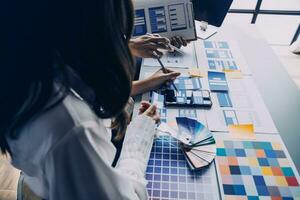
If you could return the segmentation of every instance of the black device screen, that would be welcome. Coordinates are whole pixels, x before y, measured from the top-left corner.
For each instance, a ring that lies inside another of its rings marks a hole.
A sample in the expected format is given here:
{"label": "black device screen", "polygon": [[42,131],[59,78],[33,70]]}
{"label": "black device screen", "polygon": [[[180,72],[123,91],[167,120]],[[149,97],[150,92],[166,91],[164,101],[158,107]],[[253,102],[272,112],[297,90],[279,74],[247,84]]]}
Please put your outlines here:
{"label": "black device screen", "polygon": [[192,0],[195,20],[208,22],[208,24],[219,27],[221,26],[226,15],[230,7],[233,0]]}

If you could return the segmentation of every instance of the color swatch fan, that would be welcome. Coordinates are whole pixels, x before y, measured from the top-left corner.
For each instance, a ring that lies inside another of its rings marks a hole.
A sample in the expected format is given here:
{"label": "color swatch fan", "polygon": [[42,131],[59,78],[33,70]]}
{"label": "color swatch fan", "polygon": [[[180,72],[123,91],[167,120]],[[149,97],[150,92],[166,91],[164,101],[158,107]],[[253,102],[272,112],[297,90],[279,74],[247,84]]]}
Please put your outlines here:
{"label": "color swatch fan", "polygon": [[198,169],[206,166],[210,164],[214,160],[216,153],[216,148],[215,141],[212,134],[203,124],[196,120],[185,117],[177,117],[176,120],[178,128],[178,134],[177,139],[182,142],[181,144],[181,148],[189,164],[192,169]]}

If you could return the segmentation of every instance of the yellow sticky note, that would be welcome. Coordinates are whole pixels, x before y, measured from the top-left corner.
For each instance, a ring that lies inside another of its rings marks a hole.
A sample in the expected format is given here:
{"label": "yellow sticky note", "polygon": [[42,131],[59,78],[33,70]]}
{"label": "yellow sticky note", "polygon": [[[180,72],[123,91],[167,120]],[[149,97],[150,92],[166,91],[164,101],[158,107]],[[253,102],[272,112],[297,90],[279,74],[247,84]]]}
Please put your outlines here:
{"label": "yellow sticky note", "polygon": [[189,72],[190,77],[203,77],[207,76],[207,72],[206,72],[203,70],[201,70],[197,68],[191,68],[193,69],[189,69],[188,74]]}
{"label": "yellow sticky note", "polygon": [[229,130],[229,134],[230,133],[232,137],[240,139],[255,139],[256,137],[255,138],[254,128],[253,124],[239,124],[237,125],[230,125],[228,126]]}
{"label": "yellow sticky note", "polygon": [[226,74],[227,77],[233,79],[242,79],[243,77],[243,75],[241,71],[239,70],[223,70]]}

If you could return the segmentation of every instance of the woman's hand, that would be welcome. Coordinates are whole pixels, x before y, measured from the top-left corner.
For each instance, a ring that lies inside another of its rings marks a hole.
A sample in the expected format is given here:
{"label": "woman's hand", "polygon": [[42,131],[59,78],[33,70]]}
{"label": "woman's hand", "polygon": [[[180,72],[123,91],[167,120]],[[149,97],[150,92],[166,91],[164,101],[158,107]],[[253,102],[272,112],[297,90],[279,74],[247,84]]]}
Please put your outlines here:
{"label": "woman's hand", "polygon": [[129,43],[129,47],[133,55],[137,57],[148,58],[155,58],[155,55],[154,57],[153,52],[155,52],[160,56],[164,55],[163,54],[162,52],[158,51],[158,49],[163,49],[170,50],[169,43],[170,45],[170,40],[167,38],[159,36],[161,35],[155,34],[146,34],[148,35],[141,36],[134,39],[131,39]]}
{"label": "woman's hand", "polygon": [[148,82],[148,83],[150,87],[149,90],[154,90],[160,88],[163,84],[167,83],[167,84],[174,81],[180,74],[180,72],[173,71],[169,69],[166,69],[167,73],[164,73],[161,68],[160,70],[157,71],[145,80]]}
{"label": "woman's hand", "polygon": [[171,38],[170,41],[172,45],[178,48],[181,48],[183,46],[187,46],[188,43],[183,37],[179,36],[175,36]]}
{"label": "woman's hand", "polygon": [[142,100],[141,105],[139,109],[139,113],[140,115],[142,114],[147,116],[151,118],[156,122],[154,123],[159,123],[160,121],[160,116],[158,112],[157,113],[157,109],[156,105],[153,105],[148,102],[144,101],[143,102]]}
{"label": "woman's hand", "polygon": [[176,72],[168,69],[166,69],[167,73],[162,73],[164,72],[160,69],[149,77],[143,80],[133,81],[131,95],[134,96],[160,88],[163,84],[167,83],[167,84],[175,80],[180,74],[180,72]]}

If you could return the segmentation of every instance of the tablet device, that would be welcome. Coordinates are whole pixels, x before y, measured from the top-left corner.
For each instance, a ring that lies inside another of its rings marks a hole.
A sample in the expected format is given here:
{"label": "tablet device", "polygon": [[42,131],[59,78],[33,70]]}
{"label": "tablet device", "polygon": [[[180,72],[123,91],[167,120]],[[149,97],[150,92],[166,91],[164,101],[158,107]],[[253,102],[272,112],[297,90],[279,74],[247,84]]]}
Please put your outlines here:
{"label": "tablet device", "polygon": [[176,36],[182,36],[185,40],[189,41],[197,39],[194,20],[193,7],[191,0],[163,0],[165,1],[157,0],[136,0],[133,1],[135,9],[135,19],[134,24],[133,37],[136,37],[147,34],[147,33],[158,34],[162,36],[170,38]]}

